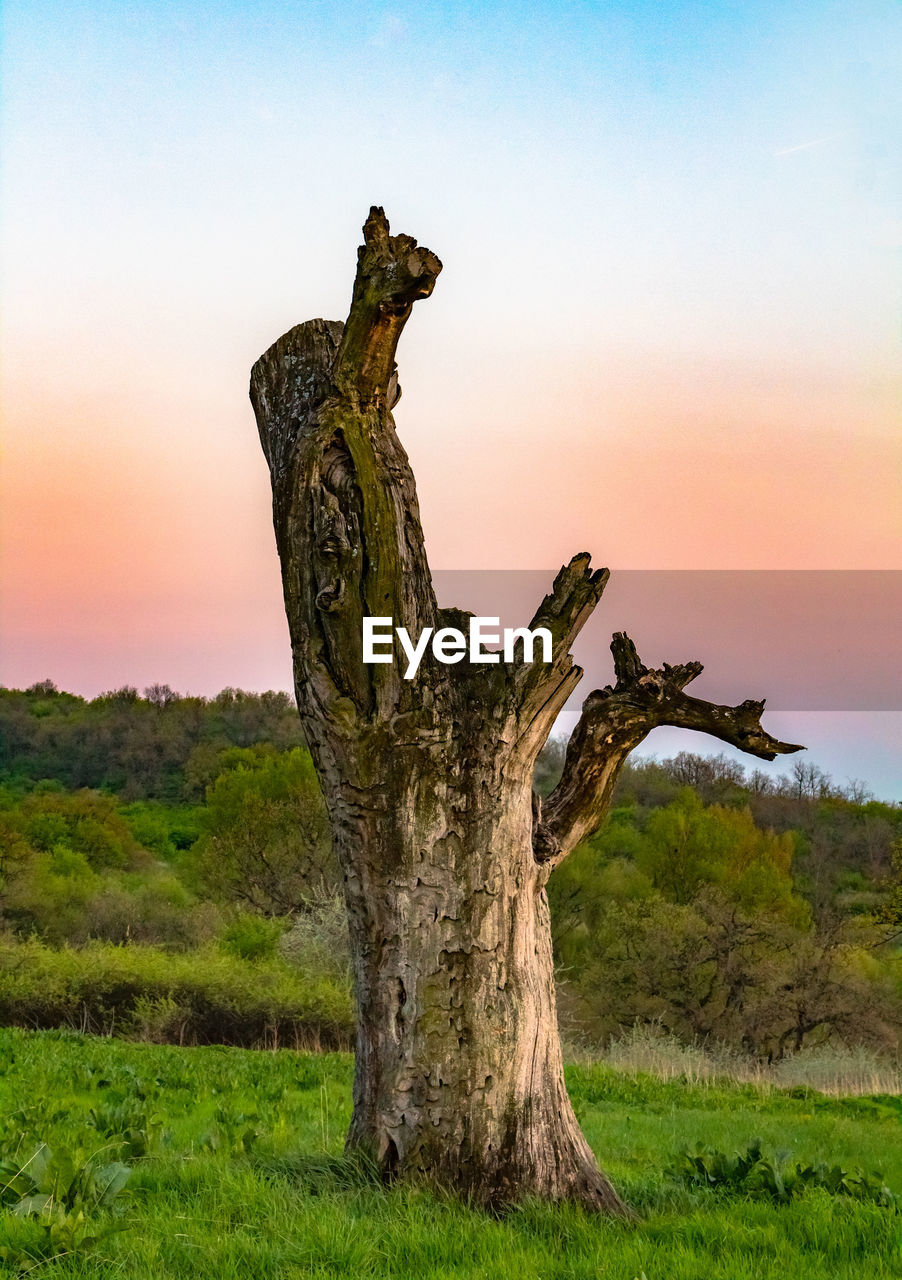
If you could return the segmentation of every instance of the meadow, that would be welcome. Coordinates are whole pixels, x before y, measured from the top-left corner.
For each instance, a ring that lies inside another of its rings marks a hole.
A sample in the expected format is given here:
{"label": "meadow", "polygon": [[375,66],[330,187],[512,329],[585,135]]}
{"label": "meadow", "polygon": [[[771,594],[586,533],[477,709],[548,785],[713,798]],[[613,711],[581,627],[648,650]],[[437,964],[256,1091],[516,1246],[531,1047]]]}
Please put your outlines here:
{"label": "meadow", "polygon": [[[892,1095],[836,1098],[812,1090],[678,1078],[665,1080],[599,1063],[575,1063],[568,1068],[568,1086],[588,1140],[638,1215],[634,1223],[605,1221],[574,1208],[525,1204],[494,1218],[419,1185],[385,1187],[374,1182],[366,1166],[342,1156],[353,1068],[350,1054],[136,1044],[67,1031],[34,1031],[0,1029],[0,1274],[157,1280],[202,1276],[207,1280],[288,1280],[293,1277],[391,1277],[400,1280],[528,1280],[635,1280],[806,1280],[874,1280],[902,1275],[902,1098]],[[761,1141],[765,1172],[780,1160],[841,1167],[844,1178],[781,1196],[767,1176],[742,1187],[695,1185],[677,1172],[681,1152],[703,1146],[726,1154],[744,1150]],[[855,1169],[881,1175],[868,1184],[855,1182]]]}

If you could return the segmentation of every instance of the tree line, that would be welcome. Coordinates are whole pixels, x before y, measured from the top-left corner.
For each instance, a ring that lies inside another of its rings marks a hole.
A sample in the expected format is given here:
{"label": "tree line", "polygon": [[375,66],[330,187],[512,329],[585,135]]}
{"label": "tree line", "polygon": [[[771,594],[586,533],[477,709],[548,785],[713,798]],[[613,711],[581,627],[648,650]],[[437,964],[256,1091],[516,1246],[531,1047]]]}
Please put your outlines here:
{"label": "tree line", "polygon": [[294,701],[283,691],[270,691],[258,694],[228,687],[212,698],[179,695],[166,684],[153,684],[140,695],[134,686],[124,686],[89,700],[57,689],[53,682],[47,679],[21,691],[0,687],[0,780],[15,784],[54,779],[69,790],[85,787],[107,791],[127,799],[203,800],[205,786],[214,778],[221,750],[267,742],[281,750],[303,744]]}
{"label": "tree line", "polygon": [[[902,931],[902,808],[873,799],[858,782],[843,788],[807,762],[774,779],[728,759],[683,753],[670,760],[639,760],[623,768],[609,820],[552,875],[549,888],[562,1023],[570,1040],[596,1046],[635,1023],[660,1025],[687,1042],[716,1042],[771,1061],[831,1037],[898,1052],[902,1025],[899,938]],[[347,979],[347,953],[338,872],[319,787],[288,696],[226,690],[213,699],[181,698],[166,687],[117,691],[87,702],[45,683],[24,691],[0,690],[3,783],[0,787],[0,927],[10,940],[36,938],[53,947],[105,942],[183,952],[212,945],[249,960],[276,959],[328,979]],[[553,740],[538,761],[536,788],[547,793],[561,768],[563,747]]]}

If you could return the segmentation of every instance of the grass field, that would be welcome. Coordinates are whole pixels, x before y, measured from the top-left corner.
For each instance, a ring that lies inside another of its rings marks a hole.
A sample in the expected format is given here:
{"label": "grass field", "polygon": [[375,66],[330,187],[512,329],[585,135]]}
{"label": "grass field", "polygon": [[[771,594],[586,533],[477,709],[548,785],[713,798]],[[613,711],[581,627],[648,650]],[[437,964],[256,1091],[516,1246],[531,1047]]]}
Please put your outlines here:
{"label": "grass field", "polygon": [[827,1098],[804,1089],[787,1093],[745,1085],[695,1084],[626,1074],[602,1065],[573,1066],[567,1074],[571,1095],[590,1143],[640,1217],[636,1224],[610,1223],[574,1209],[527,1205],[495,1220],[420,1187],[384,1189],[340,1155],[350,1109],[350,1056],[138,1045],[65,1033],[0,1030],[0,1193],[0,1274],[162,1280],[288,1280],[293,1277],[390,1277],[417,1280],[471,1277],[475,1280],[635,1280],[847,1280],[902,1276],[902,1211],[813,1190],[786,1205],[692,1189],[665,1172],[676,1152],[700,1142],[731,1152],[760,1137],[768,1151],[791,1151],[793,1157],[881,1171],[893,1192],[902,1193],[902,1098]]}

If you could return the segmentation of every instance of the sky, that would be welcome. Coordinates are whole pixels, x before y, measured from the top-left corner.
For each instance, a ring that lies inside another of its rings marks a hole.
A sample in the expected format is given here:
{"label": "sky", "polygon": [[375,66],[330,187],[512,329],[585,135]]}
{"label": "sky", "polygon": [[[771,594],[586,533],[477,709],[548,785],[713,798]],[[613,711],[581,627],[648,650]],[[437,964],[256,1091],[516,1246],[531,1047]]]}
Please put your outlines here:
{"label": "sky", "polygon": [[[290,686],[290,662],[270,520],[268,480],[246,393],[250,364],[285,330],[303,319],[346,315],[362,221],[373,202],[445,262],[433,298],[418,304],[398,351],[404,396],[395,418],[414,467],[431,564],[443,570],[549,570],[584,548],[613,570],[900,571],[900,245],[902,241],[902,22],[891,0],[844,3],[372,3],[220,0],[217,4],[6,0],[2,15],[2,515],[2,683],[18,687],[46,677],[87,696],[126,683],[166,682],[186,692]],[[800,708],[802,731],[813,761],[902,797],[902,711],[849,709]],[[646,661],[719,660],[715,634],[712,653],[648,655]],[[777,639],[783,619],[761,619]]]}

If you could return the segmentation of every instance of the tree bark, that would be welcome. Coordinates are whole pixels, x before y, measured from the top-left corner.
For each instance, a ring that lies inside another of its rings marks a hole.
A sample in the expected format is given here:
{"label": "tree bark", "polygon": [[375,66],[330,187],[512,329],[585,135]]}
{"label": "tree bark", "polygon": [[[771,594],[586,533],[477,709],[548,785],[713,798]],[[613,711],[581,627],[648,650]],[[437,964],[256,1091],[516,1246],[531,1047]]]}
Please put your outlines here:
{"label": "tree bark", "polygon": [[406,681],[400,663],[366,665],[362,659],[362,618],[389,616],[415,638],[424,627],[467,626],[467,614],[437,607],[426,557],[413,476],[390,412],[398,397],[395,348],[415,300],[430,295],[442,263],[408,235],[391,236],[382,209],[372,209],[364,227],[350,312],[345,324],[314,320],[290,330],[261,357],[252,370],[251,397],[272,480],[274,520],[301,718],[325,796],[345,886],[358,1016],[354,1111],[347,1144],[367,1151],[388,1176],[418,1172],[490,1206],[533,1195],[552,1200],[571,1199],[614,1214],[627,1212],[582,1136],[566,1094],[557,1024],[546,882],[553,867],[604,818],[618,770],[634,745],[658,723],[687,723],[763,756],[799,749],[770,739],[759,727],[760,704],[720,709],[681,694],[699,664],[648,672],[625,637],[615,638],[618,685],[590,695],[569,749],[562,782],[543,807],[532,791],[533,763],[580,675],[569,648],[605,588],[607,569],[592,573],[584,553],[562,569],[532,622],[553,633],[552,662],[438,663],[428,652],[414,679]]}

